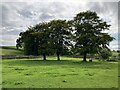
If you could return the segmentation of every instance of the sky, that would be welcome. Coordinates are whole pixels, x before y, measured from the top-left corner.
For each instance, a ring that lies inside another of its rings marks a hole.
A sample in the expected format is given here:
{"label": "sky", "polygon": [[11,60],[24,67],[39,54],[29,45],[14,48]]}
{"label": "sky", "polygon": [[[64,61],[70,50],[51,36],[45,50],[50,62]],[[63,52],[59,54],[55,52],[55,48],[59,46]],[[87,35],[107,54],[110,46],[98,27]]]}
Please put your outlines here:
{"label": "sky", "polygon": [[16,44],[16,40],[19,36],[19,33],[27,30],[27,27],[31,25],[34,25],[40,22],[49,21],[55,19],[63,19],[70,20],[74,18],[77,13],[89,10],[97,12],[98,16],[109,24],[111,24],[110,30],[109,31],[105,31],[115,38],[117,39],[113,41],[110,44],[110,49],[115,50],[119,49],[118,48],[118,35],[120,35],[120,32],[118,32],[118,10],[119,12],[118,5],[118,0],[114,0],[114,2],[111,0],[106,0],[106,2],[99,0],[99,2],[98,2],[94,0],[89,0],[89,3],[88,0],[84,0],[84,2],[80,0],[43,0],[45,1],[39,0],[30,0],[32,1],[24,0],[4,0],[4,3],[2,0],[0,3],[0,39],[0,46],[10,45],[14,45]]}

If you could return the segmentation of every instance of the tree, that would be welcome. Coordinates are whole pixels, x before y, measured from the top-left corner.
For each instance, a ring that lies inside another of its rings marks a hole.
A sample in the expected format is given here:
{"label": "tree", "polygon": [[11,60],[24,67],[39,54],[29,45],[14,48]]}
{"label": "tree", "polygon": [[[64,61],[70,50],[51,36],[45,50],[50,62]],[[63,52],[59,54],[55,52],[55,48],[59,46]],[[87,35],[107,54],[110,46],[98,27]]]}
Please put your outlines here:
{"label": "tree", "polygon": [[108,59],[111,55],[112,57],[112,52],[109,50],[104,49],[100,51],[99,54],[102,58],[103,59]]}
{"label": "tree", "polygon": [[21,42],[22,44],[21,38],[18,38],[16,41],[16,48],[19,49],[19,47],[22,48]]}
{"label": "tree", "polygon": [[33,26],[30,26],[27,31],[23,32],[21,32],[19,36],[21,37],[16,41],[17,43],[16,45],[17,47],[22,46],[24,47],[24,51],[25,55],[39,55],[39,54],[43,55],[43,60],[46,60],[46,55],[49,49],[49,30],[48,23],[40,23]]}
{"label": "tree", "polygon": [[52,47],[50,48],[54,48],[52,49],[56,52],[57,58],[57,60],[60,60],[60,55],[63,50],[69,50],[70,46],[72,45],[70,39],[71,31],[70,30],[70,26],[66,20],[54,20],[50,21],[50,31],[51,29],[50,38],[50,42]]}
{"label": "tree", "polygon": [[33,27],[29,27],[27,31],[23,32],[22,31],[19,35],[20,37],[15,41],[17,42],[16,47],[18,48],[19,47],[23,47],[24,49],[24,54],[27,55],[38,55],[38,41],[36,39],[36,35],[35,37],[32,33],[36,32],[35,31]]}
{"label": "tree", "polygon": [[50,36],[49,38],[50,32],[49,25],[46,21],[46,23],[40,23],[34,26],[34,28],[36,31],[36,32],[32,34],[36,36],[37,36],[38,43],[38,47],[39,53],[43,55],[43,60],[46,60],[46,56],[50,51]]}
{"label": "tree", "polygon": [[109,49],[109,47],[108,49],[109,44],[114,38],[109,35],[108,33],[105,33],[102,31],[109,30],[110,25],[106,24],[108,23],[104,21],[98,17],[96,12],[88,11],[85,12],[82,12],[77,14],[75,18],[74,16],[74,22],[73,22],[75,30],[75,47],[77,51],[78,52],[84,56],[83,59],[83,61],[86,61],[86,57],[88,53],[91,54],[99,53],[102,49],[110,50]]}

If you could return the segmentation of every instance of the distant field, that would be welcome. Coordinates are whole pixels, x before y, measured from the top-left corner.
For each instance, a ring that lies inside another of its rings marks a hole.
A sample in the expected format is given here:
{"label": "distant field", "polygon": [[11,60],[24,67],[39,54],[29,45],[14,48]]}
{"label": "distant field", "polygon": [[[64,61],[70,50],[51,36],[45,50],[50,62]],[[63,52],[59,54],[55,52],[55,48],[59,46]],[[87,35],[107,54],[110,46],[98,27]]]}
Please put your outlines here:
{"label": "distant field", "polygon": [[0,46],[0,51],[2,51],[2,53],[0,53],[0,55],[23,55],[23,50],[21,49],[17,50],[15,46],[2,46],[1,48]]}
{"label": "distant field", "polygon": [[112,52],[113,56],[118,56],[118,52],[114,51]]}
{"label": "distant field", "polygon": [[3,68],[2,69],[3,81],[2,81],[4,89],[5,88],[113,88],[118,87],[118,62],[110,62],[93,60],[93,62],[92,63],[88,62],[82,62],[80,58],[75,58],[63,57],[62,56],[61,61],[56,61],[56,57],[49,57],[47,61],[43,61],[42,58],[34,59],[22,59],[2,60],[2,64]]}

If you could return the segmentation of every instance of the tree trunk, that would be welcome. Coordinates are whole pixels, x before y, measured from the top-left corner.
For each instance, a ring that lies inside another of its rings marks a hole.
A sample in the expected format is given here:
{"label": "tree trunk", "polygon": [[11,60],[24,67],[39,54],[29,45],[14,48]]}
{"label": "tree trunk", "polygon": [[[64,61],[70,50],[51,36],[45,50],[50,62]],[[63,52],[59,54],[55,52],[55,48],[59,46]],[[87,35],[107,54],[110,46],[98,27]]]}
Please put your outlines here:
{"label": "tree trunk", "polygon": [[43,60],[46,60],[46,54],[44,52],[43,56]]}
{"label": "tree trunk", "polygon": [[57,54],[57,59],[59,62],[60,58],[60,54],[58,50],[56,54]]}
{"label": "tree trunk", "polygon": [[20,46],[16,45],[17,50],[20,48],[18,47]]}
{"label": "tree trunk", "polygon": [[83,61],[86,62],[86,58],[87,54],[85,51],[84,54]]}

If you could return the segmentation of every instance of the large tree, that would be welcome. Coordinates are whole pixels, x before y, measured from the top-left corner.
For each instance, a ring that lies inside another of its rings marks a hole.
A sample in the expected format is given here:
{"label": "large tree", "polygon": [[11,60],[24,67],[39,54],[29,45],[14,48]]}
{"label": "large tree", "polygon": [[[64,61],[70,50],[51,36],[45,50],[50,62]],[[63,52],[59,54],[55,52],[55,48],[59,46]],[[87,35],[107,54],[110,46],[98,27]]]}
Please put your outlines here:
{"label": "large tree", "polygon": [[50,45],[49,40],[49,27],[48,25],[50,24],[46,23],[42,22],[44,23],[40,23],[33,26],[31,26],[26,30],[28,31],[22,32],[21,32],[19,36],[21,36],[16,40],[17,44],[16,43],[17,48],[22,46],[24,47],[24,51],[25,55],[39,55],[39,54],[43,55],[43,60],[46,60],[46,56],[49,50],[49,43]]}
{"label": "large tree", "polygon": [[50,36],[49,38],[50,34],[49,23],[45,22],[47,23],[43,22],[44,23],[40,23],[34,26],[34,30],[35,28],[36,32],[32,34],[35,35],[37,37],[38,43],[38,47],[39,53],[43,55],[43,60],[46,60],[46,55],[51,51],[50,48]]}
{"label": "large tree", "polygon": [[71,34],[69,22],[68,22],[65,20],[52,20],[51,22],[50,20],[50,24],[49,22],[50,26],[51,34],[50,32],[51,45],[52,47],[50,48],[54,48],[52,49],[56,52],[57,58],[57,60],[60,60],[60,55],[63,50],[69,50],[70,46],[72,45],[70,39]]}
{"label": "large tree", "polygon": [[107,22],[99,18],[96,12],[88,11],[84,12],[82,12],[77,14],[75,18],[74,16],[74,22],[73,22],[75,29],[75,43],[76,41],[75,47],[78,53],[79,52],[84,56],[83,59],[83,61],[86,61],[86,57],[88,53],[91,54],[100,53],[100,51],[104,49],[109,50],[108,45],[109,47],[109,44],[114,38],[109,35],[108,33],[104,33],[105,30],[109,30],[110,25],[108,24],[107,23]]}
{"label": "large tree", "polygon": [[31,33],[35,33],[35,32],[34,28],[30,26],[25,32],[21,32],[19,35],[20,37],[16,40],[17,44],[16,43],[17,49],[19,47],[23,47],[24,49],[24,54],[27,55],[38,55],[38,41],[36,40],[36,36]]}

